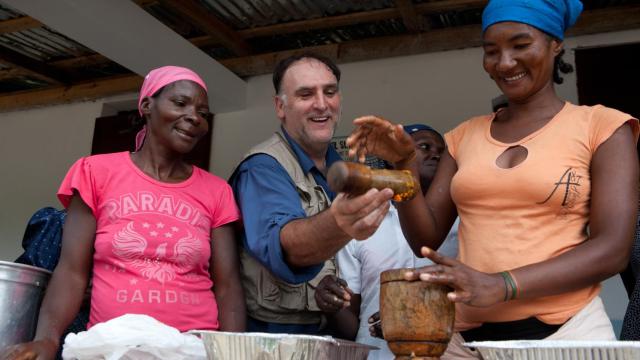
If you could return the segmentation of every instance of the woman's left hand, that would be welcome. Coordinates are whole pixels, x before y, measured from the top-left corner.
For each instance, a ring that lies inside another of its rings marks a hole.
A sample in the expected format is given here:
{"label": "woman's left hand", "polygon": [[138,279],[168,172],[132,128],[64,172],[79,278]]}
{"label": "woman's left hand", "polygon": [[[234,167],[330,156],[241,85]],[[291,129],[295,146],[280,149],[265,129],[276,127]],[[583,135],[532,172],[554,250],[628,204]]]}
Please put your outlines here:
{"label": "woman's left hand", "polygon": [[349,147],[349,157],[356,156],[360,162],[364,162],[366,155],[373,155],[393,163],[406,163],[412,161],[416,155],[414,141],[404,130],[401,124],[394,124],[387,120],[376,116],[363,116],[354,120],[353,123],[356,127],[347,140],[347,144]]}
{"label": "woman's left hand", "polygon": [[452,258],[446,257],[427,247],[422,247],[421,252],[423,256],[433,261],[434,265],[427,266],[410,271],[405,274],[405,279],[409,281],[419,280],[431,283],[446,285],[454,290],[447,295],[449,300],[466,304],[471,306],[484,307],[489,306],[504,301],[506,288],[503,278],[500,274],[489,274],[477,271]]}

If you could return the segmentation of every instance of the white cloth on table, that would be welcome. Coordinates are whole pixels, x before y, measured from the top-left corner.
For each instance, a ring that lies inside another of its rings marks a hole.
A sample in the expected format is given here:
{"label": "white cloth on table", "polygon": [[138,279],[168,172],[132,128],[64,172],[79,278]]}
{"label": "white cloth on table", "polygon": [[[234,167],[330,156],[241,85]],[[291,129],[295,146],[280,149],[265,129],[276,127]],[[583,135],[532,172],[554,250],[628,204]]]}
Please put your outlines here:
{"label": "white cloth on table", "polygon": [[177,329],[164,324],[147,315],[133,314],[127,314],[102,323],[97,324],[87,331],[76,333],[70,333],[65,339],[62,355],[63,359],[94,360],[100,359],[109,360],[139,360],[172,359],[178,360],[187,359],[207,359],[205,348],[202,340],[194,335],[180,333]]}

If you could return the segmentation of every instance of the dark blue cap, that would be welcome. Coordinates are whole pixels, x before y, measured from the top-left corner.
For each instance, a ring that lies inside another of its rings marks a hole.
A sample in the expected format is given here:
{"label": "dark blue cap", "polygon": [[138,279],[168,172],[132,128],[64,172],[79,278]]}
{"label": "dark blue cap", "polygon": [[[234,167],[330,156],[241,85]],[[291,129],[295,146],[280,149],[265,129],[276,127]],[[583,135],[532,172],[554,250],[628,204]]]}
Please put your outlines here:
{"label": "dark blue cap", "polygon": [[404,125],[403,127],[405,132],[410,135],[416,132],[421,131],[430,131],[435,133],[441,137],[442,139],[442,136],[438,131],[431,127],[427,125],[421,124],[414,124],[410,125]]}

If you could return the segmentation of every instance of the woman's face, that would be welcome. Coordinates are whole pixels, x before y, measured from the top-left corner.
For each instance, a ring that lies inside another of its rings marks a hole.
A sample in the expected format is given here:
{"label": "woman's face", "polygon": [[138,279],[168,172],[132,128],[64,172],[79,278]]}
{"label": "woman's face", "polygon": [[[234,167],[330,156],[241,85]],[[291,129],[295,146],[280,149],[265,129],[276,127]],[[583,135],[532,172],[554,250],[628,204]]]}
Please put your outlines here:
{"label": "woman's face", "polygon": [[539,30],[526,24],[514,22],[501,22],[490,26],[483,35],[483,46],[484,50],[483,65],[486,71],[509,100],[515,102],[521,102],[536,94],[545,87],[552,87],[552,80],[555,56],[559,54],[562,48],[562,43],[548,36]]}
{"label": "woman's face", "polygon": [[[148,128],[153,137],[157,142],[176,152],[183,154],[190,152],[197,143],[208,131],[208,119],[212,116],[209,110],[207,95],[203,88],[194,82],[186,80],[182,80],[170,84],[163,88],[159,95],[148,100],[143,100],[143,112],[148,112]],[[145,110],[145,101],[149,102]]]}

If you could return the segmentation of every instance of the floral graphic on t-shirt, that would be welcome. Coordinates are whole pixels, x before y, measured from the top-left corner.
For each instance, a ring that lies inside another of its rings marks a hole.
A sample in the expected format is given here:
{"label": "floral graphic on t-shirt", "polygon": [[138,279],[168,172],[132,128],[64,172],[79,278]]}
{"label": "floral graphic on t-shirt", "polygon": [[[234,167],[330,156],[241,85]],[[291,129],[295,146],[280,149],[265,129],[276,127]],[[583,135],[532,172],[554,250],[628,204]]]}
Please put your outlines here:
{"label": "floral graphic on t-shirt", "polygon": [[[151,256],[145,253],[149,245],[145,237],[141,234],[134,230],[134,222],[129,222],[126,227],[115,234],[113,241],[113,252],[123,263],[139,270],[141,275],[148,280],[154,279],[163,284],[174,279],[176,275],[176,270],[190,268],[197,265],[201,250],[201,242],[188,231],[186,236],[182,237],[173,245],[172,254],[168,254],[169,242],[160,242]],[[170,239],[180,230],[175,226],[167,230],[164,223],[152,224],[143,223],[142,227],[146,230],[152,227],[156,229],[149,231],[149,235],[161,239]],[[162,240],[153,240],[157,242]]]}

